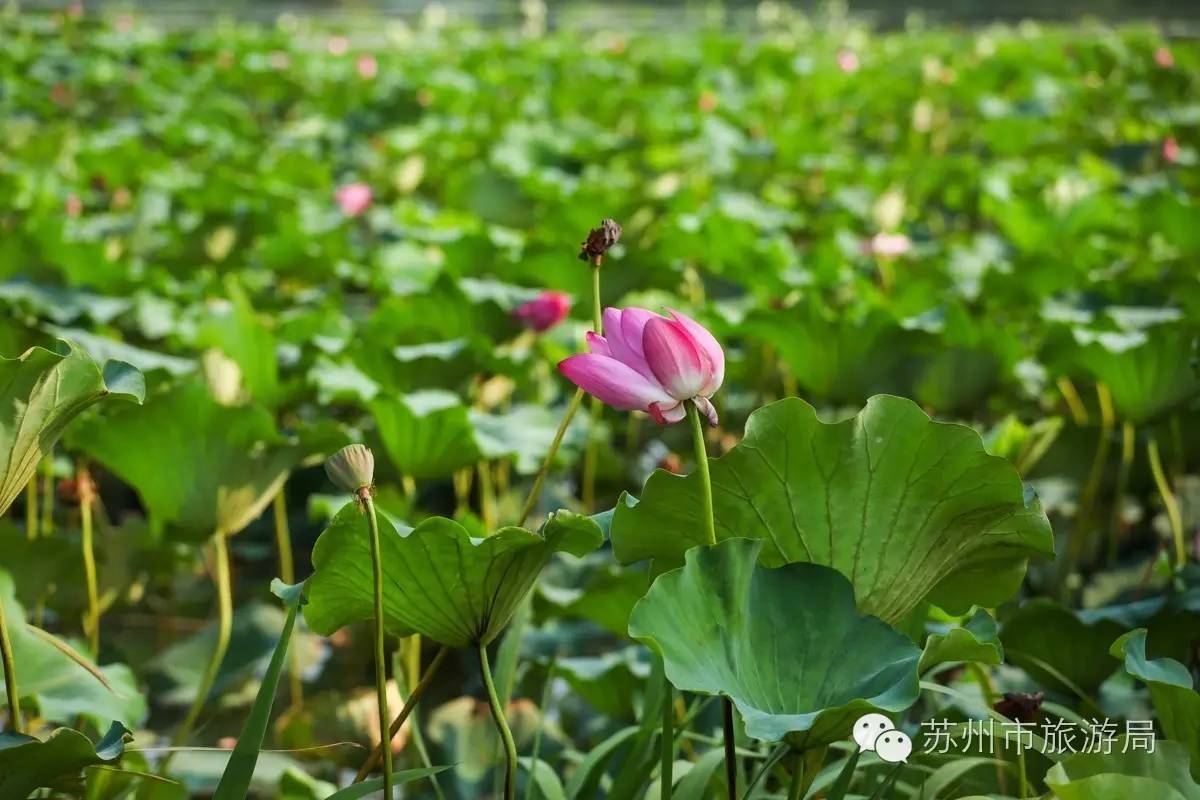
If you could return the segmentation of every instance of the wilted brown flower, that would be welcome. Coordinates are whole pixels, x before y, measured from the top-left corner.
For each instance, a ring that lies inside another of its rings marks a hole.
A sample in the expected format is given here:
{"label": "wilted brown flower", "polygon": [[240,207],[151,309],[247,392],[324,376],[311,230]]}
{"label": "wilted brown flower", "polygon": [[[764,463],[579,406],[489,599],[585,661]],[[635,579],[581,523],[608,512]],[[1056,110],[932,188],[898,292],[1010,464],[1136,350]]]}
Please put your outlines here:
{"label": "wilted brown flower", "polygon": [[582,245],[579,255],[580,260],[587,261],[598,266],[605,253],[618,242],[622,232],[621,226],[614,220],[610,218],[604,218],[599,227],[591,230]]}

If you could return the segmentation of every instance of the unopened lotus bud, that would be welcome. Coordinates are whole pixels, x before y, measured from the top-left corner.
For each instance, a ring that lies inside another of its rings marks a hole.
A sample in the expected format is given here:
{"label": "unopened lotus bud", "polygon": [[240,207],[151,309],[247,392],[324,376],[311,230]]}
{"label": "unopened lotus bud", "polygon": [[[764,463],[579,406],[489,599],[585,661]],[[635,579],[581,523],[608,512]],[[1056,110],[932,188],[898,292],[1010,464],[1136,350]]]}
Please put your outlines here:
{"label": "unopened lotus bud", "polygon": [[363,444],[352,444],[344,447],[325,461],[326,472],[332,483],[339,489],[356,494],[365,489],[369,490],[373,486],[374,458],[371,450]]}
{"label": "unopened lotus bud", "polygon": [[597,228],[591,230],[583,244],[579,256],[580,260],[587,261],[597,265],[608,250],[618,242],[622,232],[621,226],[613,219],[605,218]]}
{"label": "unopened lotus bud", "polygon": [[228,406],[237,404],[242,394],[243,379],[242,372],[238,364],[218,349],[210,349],[204,353],[201,360],[205,379],[211,396],[220,404]]}

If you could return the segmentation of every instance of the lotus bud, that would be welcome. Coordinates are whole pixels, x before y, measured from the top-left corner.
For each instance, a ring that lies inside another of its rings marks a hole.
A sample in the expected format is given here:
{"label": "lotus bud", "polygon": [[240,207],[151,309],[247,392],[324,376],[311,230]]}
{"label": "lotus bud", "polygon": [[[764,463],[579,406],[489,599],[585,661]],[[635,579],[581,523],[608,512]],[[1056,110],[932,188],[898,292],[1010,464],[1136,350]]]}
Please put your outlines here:
{"label": "lotus bud", "polygon": [[325,461],[325,467],[328,477],[337,488],[358,495],[365,491],[370,492],[373,487],[374,459],[372,451],[363,444],[352,444],[344,447]]}
{"label": "lotus bud", "polygon": [[591,230],[583,243],[579,256],[580,260],[591,262],[594,265],[599,265],[603,256],[618,242],[622,232],[621,226],[614,220],[610,218],[604,218],[599,227]]}
{"label": "lotus bud", "polygon": [[237,404],[242,395],[243,381],[242,372],[238,364],[218,349],[210,349],[204,353],[201,360],[205,379],[210,394],[220,405],[231,406]]}

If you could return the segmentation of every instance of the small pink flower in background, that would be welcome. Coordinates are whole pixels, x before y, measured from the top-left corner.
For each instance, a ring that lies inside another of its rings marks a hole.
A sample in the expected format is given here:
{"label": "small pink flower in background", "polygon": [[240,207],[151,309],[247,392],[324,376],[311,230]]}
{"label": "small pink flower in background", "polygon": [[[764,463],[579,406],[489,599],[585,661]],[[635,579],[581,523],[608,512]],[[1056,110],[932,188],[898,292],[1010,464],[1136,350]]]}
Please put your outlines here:
{"label": "small pink flower in background", "polygon": [[570,295],[557,291],[547,290],[540,293],[536,298],[521,305],[514,310],[514,316],[527,327],[538,332],[543,332],[553,327],[561,322],[569,312],[572,305],[572,299]]}
{"label": "small pink flower in background", "polygon": [[349,41],[347,37],[339,35],[337,36],[332,36],[327,40],[326,47],[329,54],[336,56],[344,55],[349,50]]}
{"label": "small pink flower in background", "polygon": [[847,74],[856,72],[860,66],[858,57],[853,51],[846,49],[841,49],[837,54],[836,59],[838,67],[842,72]]}
{"label": "small pink flower in background", "polygon": [[893,258],[906,254],[911,250],[911,240],[904,234],[880,232],[864,243],[863,249],[867,253],[882,257]]}
{"label": "small pink flower in background", "polygon": [[1175,62],[1173,55],[1170,49],[1164,46],[1160,46],[1156,50],[1154,54],[1155,63],[1160,67],[1165,69],[1173,67]]}
{"label": "small pink flower in background", "polygon": [[292,63],[290,57],[286,52],[280,51],[275,51],[269,54],[268,59],[270,66],[277,71],[282,71],[288,69]]}
{"label": "small pink flower in background", "polygon": [[65,212],[69,217],[76,218],[81,216],[83,209],[83,203],[77,194],[71,194],[66,197],[64,208]]}
{"label": "small pink flower in background", "polygon": [[641,308],[608,309],[603,314],[605,337],[590,331],[587,338],[590,353],[573,355],[558,364],[560,372],[579,387],[616,409],[646,411],[659,425],[680,422],[686,415],[685,402],[692,401],[714,426],[719,416],[709,399],[723,383],[725,364],[723,350],[709,331],[689,317],[669,309],[670,319]]}
{"label": "small pink flower in background", "polygon": [[352,217],[360,215],[370,207],[373,198],[371,189],[366,183],[351,183],[339,187],[334,195],[337,203],[344,214]]}
{"label": "small pink flower in background", "polygon": [[359,56],[356,62],[356,70],[360,77],[366,80],[374,79],[378,73],[378,63],[375,57],[369,53]]}
{"label": "small pink flower in background", "polygon": [[1178,162],[1180,157],[1180,147],[1177,141],[1174,137],[1167,137],[1162,144],[1162,157],[1169,163],[1173,164]]}

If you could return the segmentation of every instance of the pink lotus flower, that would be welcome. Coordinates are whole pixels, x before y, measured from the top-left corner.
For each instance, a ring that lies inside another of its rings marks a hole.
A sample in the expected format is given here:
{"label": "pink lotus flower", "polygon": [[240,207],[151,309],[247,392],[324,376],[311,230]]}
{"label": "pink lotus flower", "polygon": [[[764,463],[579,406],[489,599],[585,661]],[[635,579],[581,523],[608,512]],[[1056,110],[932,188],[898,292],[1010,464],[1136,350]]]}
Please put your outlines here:
{"label": "pink lotus flower", "polygon": [[1165,161],[1169,163],[1174,164],[1178,162],[1180,157],[1180,147],[1177,141],[1174,137],[1167,137],[1162,144],[1162,155]]}
{"label": "pink lotus flower", "polygon": [[841,49],[837,54],[836,59],[838,67],[842,72],[847,74],[856,72],[859,68],[859,60],[857,56],[853,51],[846,49]]}
{"label": "pink lotus flower", "polygon": [[558,364],[560,372],[579,387],[618,410],[646,410],[659,425],[680,422],[686,415],[685,402],[692,401],[714,426],[718,421],[717,412],[709,399],[723,382],[725,365],[723,350],[710,332],[693,320],[673,310],[669,319],[642,308],[607,309],[603,313],[605,337],[590,331],[587,338],[590,353],[573,355]]}
{"label": "pink lotus flower", "polygon": [[374,79],[378,73],[378,63],[375,57],[370,54],[363,54],[356,60],[356,70],[360,77],[366,80]]}
{"label": "pink lotus flower", "polygon": [[1175,62],[1171,50],[1164,46],[1161,46],[1155,50],[1154,57],[1155,63],[1160,67],[1166,69],[1173,67]]}
{"label": "pink lotus flower", "polygon": [[75,218],[80,217],[83,211],[83,204],[78,195],[72,193],[67,196],[64,206],[65,213],[70,217]]}
{"label": "pink lotus flower", "polygon": [[366,183],[352,183],[341,186],[337,190],[335,196],[336,201],[344,214],[351,217],[359,216],[369,208],[372,202],[372,190]]}
{"label": "pink lotus flower", "polygon": [[572,299],[570,295],[557,291],[547,290],[540,293],[536,298],[521,305],[515,309],[514,314],[521,323],[535,331],[542,332],[548,330],[561,322],[567,315],[572,305]]}
{"label": "pink lotus flower", "polygon": [[911,240],[904,234],[882,232],[877,234],[864,244],[863,248],[867,253],[886,258],[894,258],[908,253],[911,249]]}

